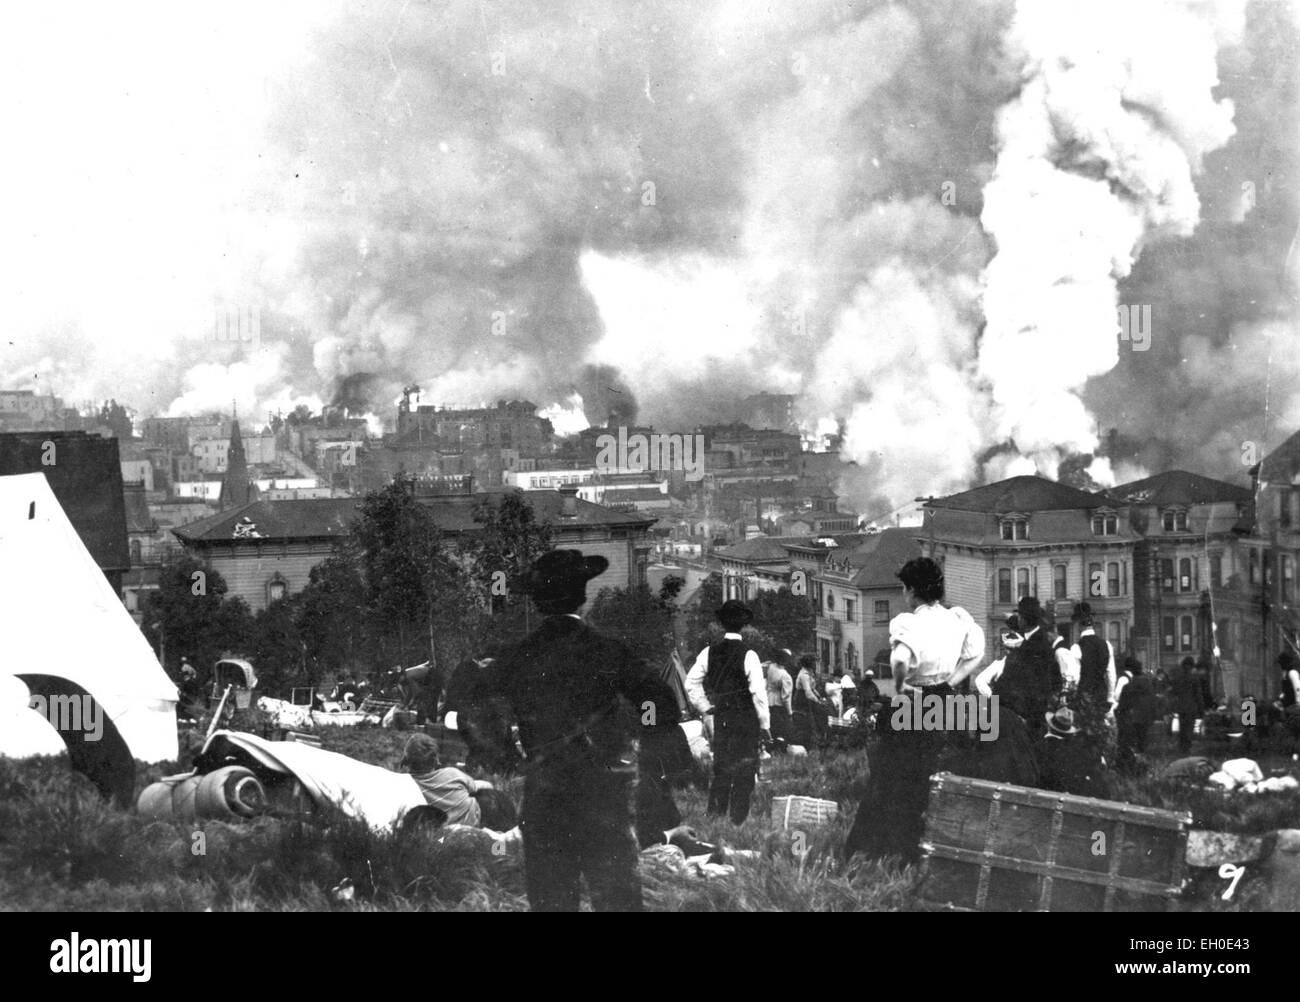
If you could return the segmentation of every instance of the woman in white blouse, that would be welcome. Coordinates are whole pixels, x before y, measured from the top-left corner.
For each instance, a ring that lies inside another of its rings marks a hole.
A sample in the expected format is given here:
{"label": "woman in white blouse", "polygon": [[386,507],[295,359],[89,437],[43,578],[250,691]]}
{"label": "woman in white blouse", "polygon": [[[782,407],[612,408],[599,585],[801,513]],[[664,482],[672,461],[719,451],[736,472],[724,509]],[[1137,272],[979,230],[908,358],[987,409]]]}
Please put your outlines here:
{"label": "woman in white blouse", "polygon": [[882,708],[877,727],[880,739],[872,759],[868,788],[845,846],[846,859],[859,851],[875,856],[898,853],[908,862],[917,858],[931,774],[936,770],[946,737],[944,729],[912,729],[913,715],[907,712],[903,700],[952,694],[951,679],[965,677],[977,666],[984,653],[984,633],[963,608],[943,606],[944,580],[941,565],[927,557],[910,560],[898,573],[909,611],[891,620],[891,666],[897,694],[891,707]]}

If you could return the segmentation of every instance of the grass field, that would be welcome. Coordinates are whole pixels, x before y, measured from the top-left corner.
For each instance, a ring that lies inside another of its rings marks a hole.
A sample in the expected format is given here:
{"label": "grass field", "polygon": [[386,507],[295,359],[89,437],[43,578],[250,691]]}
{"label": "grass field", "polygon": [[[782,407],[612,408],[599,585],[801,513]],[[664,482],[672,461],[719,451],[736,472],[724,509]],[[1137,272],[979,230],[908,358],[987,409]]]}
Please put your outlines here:
{"label": "grass field", "polygon": [[[0,909],[22,911],[61,910],[257,910],[526,911],[521,860],[515,854],[494,854],[482,841],[428,831],[381,837],[354,822],[320,824],[293,817],[264,817],[246,824],[151,822],[103,802],[85,780],[69,772],[65,757],[15,761],[0,759]],[[750,820],[739,828],[706,817],[704,791],[688,787],[677,794],[684,818],[707,840],[761,852],[759,859],[738,862],[734,875],[704,879],[647,863],[641,868],[647,908],[668,911],[909,911],[915,872],[886,862],[856,862],[846,868],[836,860],[867,777],[864,751],[767,761]],[[1193,812],[1195,826],[1250,834],[1300,825],[1300,793],[1229,796],[1148,778],[1117,780],[1113,792],[1118,799]],[[843,808],[837,820],[805,832],[806,856],[795,855],[792,835],[770,821],[772,798],[790,793],[836,800]],[[407,735],[381,729],[327,729],[323,747],[394,769]],[[1187,907],[1199,910],[1250,910],[1259,890],[1247,879],[1231,903],[1217,898],[1219,882],[1193,886]],[[354,885],[352,901],[337,901],[330,891],[346,878]],[[138,788],[174,769],[142,768]],[[497,782],[518,796],[520,783],[513,779]],[[1160,749],[1156,758],[1171,758],[1171,749]],[[204,851],[196,854],[201,830]]]}

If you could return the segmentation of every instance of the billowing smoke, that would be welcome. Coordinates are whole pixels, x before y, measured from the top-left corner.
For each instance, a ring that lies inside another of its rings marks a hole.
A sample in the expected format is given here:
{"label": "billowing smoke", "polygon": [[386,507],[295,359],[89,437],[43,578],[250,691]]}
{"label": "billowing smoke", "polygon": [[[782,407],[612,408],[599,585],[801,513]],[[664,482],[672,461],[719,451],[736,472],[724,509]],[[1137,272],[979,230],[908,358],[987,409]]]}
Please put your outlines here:
{"label": "billowing smoke", "polygon": [[[1117,362],[1117,280],[1127,276],[1143,243],[1166,236],[1189,237],[1199,220],[1199,200],[1193,182],[1207,152],[1221,146],[1233,134],[1231,101],[1215,99],[1217,46],[1239,34],[1241,11],[1234,4],[1188,7],[1108,3],[1084,8],[1021,3],[1010,36],[1024,63],[1024,82],[1019,96],[999,113],[1000,150],[994,177],[986,189],[982,223],[998,248],[986,271],[983,303],[986,323],[979,351],[979,371],[990,385],[998,436],[1010,439],[1052,473],[1063,454],[1096,446],[1096,428],[1080,394],[1088,378],[1109,372]],[[1139,312],[1128,345],[1140,345],[1142,316]]]}
{"label": "billowing smoke", "polygon": [[[265,171],[247,213],[268,220],[266,247],[245,262],[246,294],[287,327],[246,361],[200,361],[178,350],[170,412],[337,403],[390,416],[404,385],[419,384],[424,402],[467,404],[519,396],[558,416],[679,428],[733,419],[740,399],[759,390],[793,393],[805,431],[839,430],[844,454],[860,464],[845,486],[863,513],[888,511],[917,497],[1034,469],[1104,480],[1180,464],[1222,477],[1237,471],[1241,441],[1269,435],[1299,422],[1296,353],[1287,346],[1295,282],[1280,267],[1297,219],[1296,28],[1292,10],[1274,2],[1072,5],[948,0],[886,3],[670,1],[615,7],[598,0],[535,0],[502,8],[476,3],[377,3],[349,9],[317,32],[309,57],[276,92]],[[1152,305],[1150,350],[1116,341],[1116,305]],[[1120,448],[1099,457],[1097,434],[1115,428]]]}

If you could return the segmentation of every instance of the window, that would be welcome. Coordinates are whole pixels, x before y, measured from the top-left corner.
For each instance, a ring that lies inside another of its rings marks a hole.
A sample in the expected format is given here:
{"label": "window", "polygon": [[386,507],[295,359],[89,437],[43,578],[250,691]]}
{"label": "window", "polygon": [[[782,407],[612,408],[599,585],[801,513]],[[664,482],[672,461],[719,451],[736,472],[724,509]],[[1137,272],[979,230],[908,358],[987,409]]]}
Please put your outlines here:
{"label": "window", "polygon": [[1108,639],[1114,652],[1118,652],[1121,644],[1121,624],[1117,621],[1113,621],[1108,624],[1107,631]]}
{"label": "window", "polygon": [[844,603],[845,613],[845,618],[846,622],[855,622],[855,601],[847,598]]}
{"label": "window", "polygon": [[833,592],[827,589],[826,596],[826,607],[829,612],[834,610],[834,599]]}
{"label": "window", "polygon": [[1256,586],[1259,582],[1259,560],[1258,551],[1253,548],[1249,550],[1248,567],[1249,583]]}
{"label": "window", "polygon": [[1018,568],[1016,571],[1016,590],[1017,600],[1029,596],[1030,592],[1029,585],[1029,572],[1028,568]]}
{"label": "window", "polygon": [[852,641],[846,645],[845,652],[845,662],[844,667],[846,672],[854,672],[857,668],[857,654],[855,645]]}
{"label": "window", "polygon": [[1282,601],[1289,602],[1293,600],[1294,574],[1294,559],[1288,555],[1282,555],[1280,559],[1281,565],[1281,575]]}
{"label": "window", "polygon": [[139,566],[142,562],[142,542],[138,539],[132,539],[129,544],[131,566]]}
{"label": "window", "polygon": [[1107,565],[1107,593],[1108,597],[1118,597],[1120,594],[1119,562],[1109,562]]}
{"label": "window", "polygon": [[874,604],[874,621],[876,625],[884,624],[888,624],[890,619],[890,603],[886,600],[877,600]]}
{"label": "window", "polygon": [[1012,603],[1012,571],[1006,567],[998,570],[998,601],[1001,603]]}
{"label": "window", "polygon": [[1008,541],[1017,540],[1024,540],[1028,539],[1027,528],[1027,520],[1022,518],[1008,518],[1001,521],[1001,538]]}
{"label": "window", "polygon": [[1162,527],[1165,532],[1188,532],[1188,514],[1186,510],[1170,509],[1162,512]]}
{"label": "window", "polygon": [[1186,652],[1193,650],[1194,628],[1193,616],[1182,616],[1180,619],[1180,650]]}
{"label": "window", "polygon": [[1174,618],[1170,617],[1162,617],[1162,650],[1168,652],[1175,651],[1175,632],[1176,626]]}
{"label": "window", "polygon": [[1272,587],[1273,582],[1273,555],[1271,550],[1265,550],[1263,556],[1263,583],[1266,588]]}
{"label": "window", "polygon": [[1116,535],[1118,531],[1118,516],[1114,513],[1103,511],[1094,514],[1092,520],[1092,531],[1094,535]]}
{"label": "window", "polygon": [[1184,592],[1192,590],[1192,561],[1188,558],[1182,558],[1179,562],[1179,590]]}
{"label": "window", "polygon": [[286,582],[282,579],[277,577],[268,582],[267,591],[268,603],[273,603],[282,599],[287,595],[287,587]]}
{"label": "window", "polygon": [[825,638],[821,638],[820,643],[821,665],[828,665],[830,662],[830,644],[829,640]]}
{"label": "window", "polygon": [[1222,588],[1222,556],[1217,554],[1210,557],[1210,580],[1211,588]]}
{"label": "window", "polygon": [[1173,559],[1161,559],[1161,568],[1162,590],[1166,592],[1172,592],[1175,588],[1174,563]]}
{"label": "window", "polygon": [[1062,564],[1057,564],[1053,566],[1053,598],[1059,600],[1067,599],[1067,581],[1066,577],[1067,569],[1066,565]]}

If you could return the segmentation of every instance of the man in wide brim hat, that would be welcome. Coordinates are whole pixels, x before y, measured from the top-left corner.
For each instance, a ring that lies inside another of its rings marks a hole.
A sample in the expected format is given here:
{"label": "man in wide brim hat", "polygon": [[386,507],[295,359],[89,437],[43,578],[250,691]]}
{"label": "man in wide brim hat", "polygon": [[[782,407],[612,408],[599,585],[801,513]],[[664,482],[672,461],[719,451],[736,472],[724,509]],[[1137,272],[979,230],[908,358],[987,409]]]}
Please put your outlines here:
{"label": "man in wide brim hat", "polygon": [[522,587],[545,612],[548,605],[569,606],[577,599],[580,606],[585,600],[587,582],[603,574],[610,564],[604,556],[586,555],[575,549],[560,549],[547,552],[537,559],[523,576]]}
{"label": "man in wide brim hat", "polygon": [[1049,731],[1060,736],[1066,736],[1079,733],[1079,729],[1075,724],[1075,713],[1067,707],[1061,707],[1054,711],[1046,713],[1045,717]]}
{"label": "man in wide brim hat", "polygon": [[722,606],[716,611],[716,616],[720,624],[729,632],[738,632],[753,621],[753,613],[749,608],[737,600],[731,599],[724,602]]}
{"label": "man in wide brim hat", "polygon": [[498,658],[483,667],[466,713],[471,729],[478,727],[496,746],[514,747],[503,721],[513,718],[526,758],[522,815],[525,888],[532,911],[578,911],[584,876],[596,911],[641,911],[642,900],[629,785],[631,775],[623,756],[634,734],[652,745],[676,729],[680,713],[676,696],[663,678],[623,643],[603,635],[577,616],[586,599],[586,584],[610,567],[607,559],[570,548],[542,553],[523,577],[522,585],[546,618],[525,640],[502,649]]}

